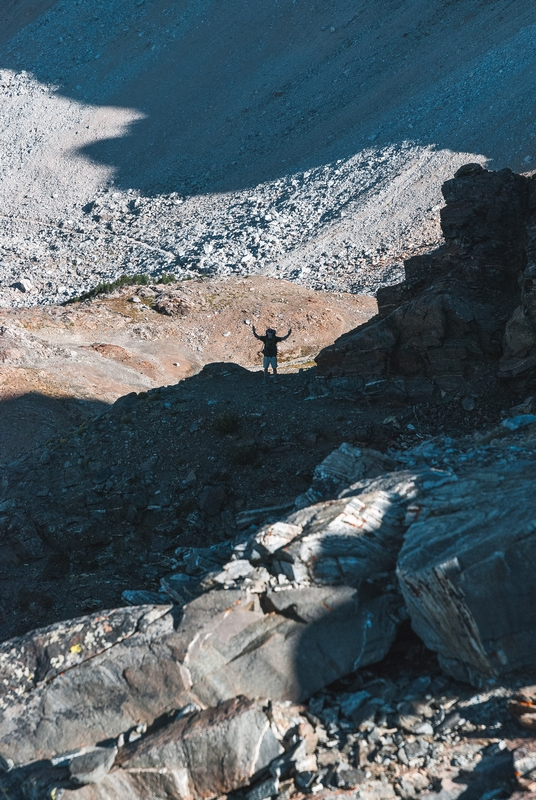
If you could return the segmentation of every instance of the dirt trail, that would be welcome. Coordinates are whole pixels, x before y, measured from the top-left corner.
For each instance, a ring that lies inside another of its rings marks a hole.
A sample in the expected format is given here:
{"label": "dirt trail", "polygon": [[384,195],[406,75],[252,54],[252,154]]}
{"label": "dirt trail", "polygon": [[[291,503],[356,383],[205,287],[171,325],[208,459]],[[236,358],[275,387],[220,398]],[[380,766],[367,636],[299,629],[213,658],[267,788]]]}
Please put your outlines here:
{"label": "dirt trail", "polygon": [[[25,0],[4,7],[4,40],[0,45],[0,211],[3,221],[0,242],[0,304],[34,304],[62,298],[122,271],[170,271],[216,274],[262,273],[291,279],[312,287],[366,291],[399,277],[402,256],[437,243],[441,183],[464,161],[487,161],[494,168],[524,169],[535,158],[533,109],[535,6],[510,0],[454,2],[446,0],[389,0],[380,6],[373,0],[352,0],[228,3],[151,0],[136,4],[121,0],[99,0],[89,5],[72,0],[52,5]],[[8,286],[22,276],[30,277],[34,288],[25,294]]]}

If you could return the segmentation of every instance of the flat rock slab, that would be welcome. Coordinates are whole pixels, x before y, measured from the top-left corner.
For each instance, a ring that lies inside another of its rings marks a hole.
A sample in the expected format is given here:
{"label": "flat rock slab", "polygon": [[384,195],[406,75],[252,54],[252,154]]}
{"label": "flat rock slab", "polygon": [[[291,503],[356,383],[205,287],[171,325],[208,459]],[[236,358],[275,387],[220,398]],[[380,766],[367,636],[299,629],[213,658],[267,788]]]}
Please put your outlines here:
{"label": "flat rock slab", "polygon": [[472,472],[470,476],[427,492],[424,502],[415,504],[412,510],[415,521],[408,529],[398,562],[398,577],[415,630],[429,648],[438,652],[442,667],[454,677],[476,684],[512,670],[533,665],[536,630],[536,533],[534,529],[536,463],[520,463]]}
{"label": "flat rock slab", "polygon": [[170,607],[139,606],[135,609],[123,608],[93,614],[83,618],[58,623],[0,644],[0,712],[9,706],[11,702],[38,686],[79,665],[126,639],[164,614]]}
{"label": "flat rock slab", "polygon": [[[239,591],[212,591],[189,604],[177,626],[169,610],[147,627],[60,674],[41,681],[12,698],[0,717],[0,754],[18,765],[110,739],[141,723],[151,724],[156,718],[193,702],[208,707],[241,694],[251,697],[267,696],[275,700],[300,700],[336,678],[351,671],[356,663],[369,663],[384,656],[397,630],[396,611],[400,602],[398,595],[369,592],[363,599],[355,589],[344,587],[312,587],[301,602],[303,618],[297,617],[289,607],[281,604],[283,613],[261,607],[258,597]],[[85,624],[84,619],[71,622],[77,628]],[[140,614],[140,608],[127,609],[135,616]]]}
{"label": "flat rock slab", "polygon": [[214,708],[193,713],[159,726],[144,736],[120,748],[95,748],[56,764],[42,761],[10,772],[3,781],[3,788],[13,796],[36,800],[46,797],[71,797],[75,800],[144,800],[156,798],[160,800],[199,800],[225,794],[246,785],[284,751],[274,732],[268,707],[239,696]]}

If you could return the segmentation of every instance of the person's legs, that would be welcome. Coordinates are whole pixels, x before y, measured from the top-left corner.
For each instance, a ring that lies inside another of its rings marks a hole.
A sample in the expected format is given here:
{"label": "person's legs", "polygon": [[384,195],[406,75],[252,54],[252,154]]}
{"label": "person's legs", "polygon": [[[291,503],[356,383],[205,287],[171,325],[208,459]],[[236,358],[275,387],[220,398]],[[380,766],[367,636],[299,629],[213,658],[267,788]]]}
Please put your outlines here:
{"label": "person's legs", "polygon": [[269,374],[269,368],[271,367],[273,371],[274,380],[278,379],[277,378],[277,357],[263,357],[263,382],[266,382]]}

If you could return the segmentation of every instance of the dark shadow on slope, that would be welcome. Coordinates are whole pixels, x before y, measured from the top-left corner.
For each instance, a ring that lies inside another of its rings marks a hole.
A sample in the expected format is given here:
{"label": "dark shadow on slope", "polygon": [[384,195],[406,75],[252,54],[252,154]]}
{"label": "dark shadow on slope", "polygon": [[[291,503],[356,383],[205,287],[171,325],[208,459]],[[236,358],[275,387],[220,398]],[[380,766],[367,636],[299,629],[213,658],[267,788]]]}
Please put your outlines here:
{"label": "dark shadow on slope", "polygon": [[57,398],[35,392],[30,393],[0,401],[0,464],[5,464],[19,458],[28,452],[41,449],[50,440],[60,436],[108,408],[106,403],[96,400],[85,400],[67,397]]}
{"label": "dark shadow on slope", "polygon": [[509,750],[497,752],[497,745],[491,745],[482,753],[482,759],[473,770],[462,770],[460,774],[453,782],[465,788],[463,792],[457,796],[457,800],[481,800],[495,790],[493,797],[502,798],[509,797],[517,787],[512,754]]}
{"label": "dark shadow on slope", "polygon": [[[490,158],[492,167],[523,168],[523,157],[532,152],[532,93],[536,69],[528,27],[536,22],[536,9],[529,4],[515,7],[509,0],[445,3],[440,0],[420,4],[389,0],[378,15],[376,2],[341,0],[311,6],[303,0],[284,5],[274,0],[244,4],[149,0],[144,3],[89,6],[79,15],[80,27],[73,30],[69,4],[57,5],[0,51],[0,68],[29,71],[41,81],[59,84],[61,93],[82,103],[133,109],[143,115],[123,136],[101,140],[81,150],[89,159],[113,167],[117,186],[152,194],[174,191],[192,193],[241,189],[343,159],[370,148],[380,149],[410,140],[425,146],[480,153]],[[506,52],[511,38],[521,36],[514,54]],[[37,39],[24,41],[36,31]]]}
{"label": "dark shadow on slope", "polygon": [[[315,692],[336,680],[362,667],[379,662],[387,653],[395,637],[399,621],[401,598],[394,592],[381,592],[363,583],[358,589],[352,592],[353,597],[348,599],[347,587],[326,587],[332,591],[324,592],[327,596],[318,607],[313,602],[308,610],[311,616],[305,619],[309,624],[304,628],[297,647],[295,663],[296,679],[301,689],[300,701],[306,700]],[[301,590],[307,596],[309,590]]]}
{"label": "dark shadow on slope", "polygon": [[[230,363],[207,365],[200,373],[175,385],[126,396],[79,431],[62,417],[51,447],[35,447],[2,471],[0,533],[4,545],[0,579],[0,640],[55,621],[122,604],[121,592],[125,589],[158,591],[160,577],[167,573],[174,548],[185,545],[201,547],[232,538],[236,533],[236,513],[244,508],[274,505],[273,497],[290,501],[306,487],[296,470],[315,467],[317,449],[307,453],[299,437],[321,422],[326,434],[317,444],[320,459],[341,442],[340,424],[326,425],[322,402],[302,403],[308,392],[307,375],[281,375],[279,384],[263,387],[261,374]],[[222,432],[216,423],[231,411],[240,421],[235,433]],[[48,410],[50,402],[46,397],[42,405]],[[25,418],[19,405],[20,420]]]}

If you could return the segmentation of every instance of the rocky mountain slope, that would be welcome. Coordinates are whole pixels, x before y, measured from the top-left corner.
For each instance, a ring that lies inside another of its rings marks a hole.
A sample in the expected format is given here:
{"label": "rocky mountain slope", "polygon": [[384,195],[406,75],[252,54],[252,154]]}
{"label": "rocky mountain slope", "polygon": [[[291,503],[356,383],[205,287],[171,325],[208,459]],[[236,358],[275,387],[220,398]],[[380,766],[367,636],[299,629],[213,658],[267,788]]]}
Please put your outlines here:
{"label": "rocky mountain slope", "polygon": [[[163,577],[160,593],[125,591],[124,598],[133,605],[42,628],[0,646],[1,701],[0,736],[4,790],[22,798],[51,797],[98,799],[146,797],[148,792],[162,798],[231,796],[237,798],[345,797],[350,788],[357,799],[517,797],[514,789],[532,786],[535,687],[522,687],[532,676],[534,534],[531,528],[536,415],[515,415],[484,435],[457,440],[436,437],[390,457],[394,472],[378,454],[344,444],[315,470],[313,485],[317,500],[344,485],[337,498],[305,506],[279,521],[252,528],[224,545],[178,548],[174,572]],[[408,611],[414,628],[439,657],[439,663],[403,626]],[[392,654],[376,668],[372,666],[392,647]]]}
{"label": "rocky mountain slope", "polygon": [[[178,384],[120,397],[109,410],[43,449],[8,465],[2,477],[3,631],[8,638],[0,647],[0,787],[22,800],[46,797],[79,800],[183,799],[301,800],[305,795],[363,800],[515,798],[535,788],[534,566],[536,555],[533,488],[536,462],[536,401],[527,392],[533,383],[532,287],[533,253],[533,179],[504,170],[492,173],[475,164],[463,166],[443,189],[447,203],[441,217],[447,243],[436,252],[406,261],[406,282],[379,293],[379,314],[318,354],[319,367],[285,375],[260,391],[259,375],[231,362],[213,363]],[[376,383],[367,381],[366,365],[389,367]],[[153,303],[179,303],[180,297],[162,293]],[[442,302],[446,324],[431,312]],[[96,612],[65,621],[69,613]],[[354,365],[363,358],[359,380]]]}
{"label": "rocky mountain slope", "polygon": [[[503,800],[536,795],[535,561],[534,500],[536,437],[535,364],[536,181],[532,175],[535,10],[512,0],[412,1],[339,0],[217,4],[207,0],[8,1],[0,9],[0,400],[0,794],[19,800],[301,800],[314,794],[321,800]],[[281,347],[282,375],[263,384],[251,324],[293,327],[294,337]],[[59,304],[124,272],[151,277],[79,303]]]}
{"label": "rocky mountain slope", "polygon": [[389,0],[380,13],[374,0],[282,3],[226,3],[104,0],[89,5],[72,0],[53,3],[24,0],[3,5],[0,37],[0,215],[0,303],[9,306],[58,301],[122,272],[229,274],[259,273],[288,278],[314,288],[369,292],[402,276],[402,259],[439,242],[440,185],[462,164],[471,161],[523,170],[535,156],[532,96],[535,11],[532,6],[507,0],[458,2]]}

